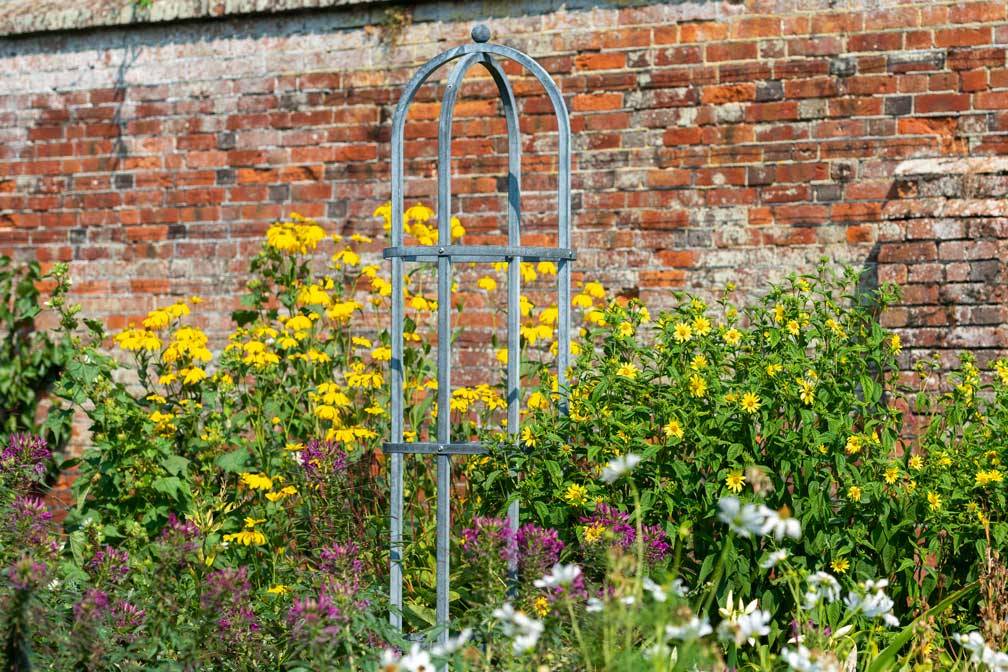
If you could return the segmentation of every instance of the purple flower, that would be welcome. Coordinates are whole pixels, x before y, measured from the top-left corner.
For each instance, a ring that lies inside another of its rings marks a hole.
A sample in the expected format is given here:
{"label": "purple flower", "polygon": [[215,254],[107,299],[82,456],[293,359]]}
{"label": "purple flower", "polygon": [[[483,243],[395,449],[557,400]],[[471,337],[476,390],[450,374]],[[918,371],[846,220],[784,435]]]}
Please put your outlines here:
{"label": "purple flower", "polygon": [[320,568],[326,575],[325,582],[329,589],[339,595],[353,598],[360,590],[360,578],[363,574],[364,566],[360,558],[360,549],[355,543],[349,542],[345,544],[334,544],[321,550],[320,558]]}
{"label": "purple flower", "polygon": [[114,584],[120,583],[128,577],[130,569],[128,552],[106,545],[97,550],[86,566],[96,584],[106,582]]}
{"label": "purple flower", "polygon": [[671,552],[672,548],[665,531],[661,526],[655,525],[643,526],[643,536],[646,560],[652,566],[666,559]]}
{"label": "purple flower", "polygon": [[182,521],[173,513],[169,513],[167,522],[160,535],[161,550],[160,559],[166,564],[175,564],[181,566],[191,559],[200,547],[200,531],[196,525],[190,521]]}
{"label": "purple flower", "polygon": [[600,526],[610,531],[616,538],[618,544],[625,549],[633,545],[636,538],[635,528],[629,522],[629,515],[606,503],[598,503],[595,510],[591,516],[579,518],[581,522],[589,526]]}
{"label": "purple flower", "polygon": [[306,480],[313,482],[318,482],[333,474],[338,474],[345,471],[347,467],[347,455],[336,443],[328,441],[311,440],[302,450],[299,458]]}
{"label": "purple flower", "polygon": [[12,434],[9,438],[7,446],[0,453],[0,479],[10,485],[24,487],[30,482],[42,480],[46,470],[45,462],[50,458],[51,454],[43,437],[27,434]]}
{"label": "purple flower", "polygon": [[323,587],[316,597],[307,597],[295,600],[288,612],[287,621],[290,628],[290,637],[304,646],[323,646],[337,635],[349,620],[337,603]]}
{"label": "purple flower", "polygon": [[36,561],[27,555],[25,555],[6,570],[8,580],[16,591],[25,591],[34,590],[43,584],[47,576],[48,568],[45,562]]}
{"label": "purple flower", "polygon": [[507,564],[516,558],[517,550],[516,538],[506,520],[487,517],[475,517],[472,527],[464,529],[461,536],[461,544],[466,556],[472,560],[499,560]]}
{"label": "purple flower", "polygon": [[6,527],[15,545],[27,547],[39,546],[48,540],[52,529],[52,514],[42,499],[31,496],[18,496],[13,500],[7,513]]}
{"label": "purple flower", "polygon": [[95,622],[104,618],[109,607],[110,602],[108,593],[97,588],[90,588],[85,592],[80,601],[75,604],[73,609],[75,621],[89,625],[95,625]]}
{"label": "purple flower", "polygon": [[560,540],[557,531],[553,529],[543,528],[531,523],[527,523],[518,529],[516,537],[520,573],[529,580],[537,579],[549,572],[558,561],[565,544]]}
{"label": "purple flower", "polygon": [[200,606],[207,614],[217,619],[218,633],[225,642],[236,643],[248,637],[260,627],[254,613],[248,605],[251,589],[246,566],[238,569],[226,568],[212,572],[205,577],[203,590],[200,599]]}

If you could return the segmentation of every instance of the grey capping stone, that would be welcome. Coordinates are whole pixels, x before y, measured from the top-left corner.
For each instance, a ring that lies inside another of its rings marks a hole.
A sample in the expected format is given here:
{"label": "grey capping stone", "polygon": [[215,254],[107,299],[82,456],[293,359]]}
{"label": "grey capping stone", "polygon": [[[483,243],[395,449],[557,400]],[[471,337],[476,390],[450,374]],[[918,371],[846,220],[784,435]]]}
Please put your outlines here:
{"label": "grey capping stone", "polygon": [[155,0],[149,7],[141,8],[132,0],[75,0],[71,2],[64,0],[0,0],[0,36],[18,35],[36,33],[79,30],[88,28],[122,26],[196,19],[217,19],[250,14],[273,14],[303,10],[387,4],[379,0]]}
{"label": "grey capping stone", "polygon": [[884,98],[884,111],[886,115],[895,116],[902,116],[910,114],[912,107],[912,96],[890,96]]}
{"label": "grey capping stone", "polygon": [[758,102],[765,102],[782,100],[784,96],[782,82],[779,80],[766,80],[768,81],[758,82],[756,88],[755,100]]}
{"label": "grey capping stone", "polygon": [[831,59],[829,65],[829,73],[834,76],[843,78],[853,76],[857,71],[857,62],[855,58],[851,56],[839,56]]}

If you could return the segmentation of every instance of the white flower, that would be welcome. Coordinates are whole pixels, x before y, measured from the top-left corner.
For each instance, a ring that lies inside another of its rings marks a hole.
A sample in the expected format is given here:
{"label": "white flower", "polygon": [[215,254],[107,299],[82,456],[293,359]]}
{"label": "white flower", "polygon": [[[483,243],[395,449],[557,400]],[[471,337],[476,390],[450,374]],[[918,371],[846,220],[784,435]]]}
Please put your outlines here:
{"label": "white flower", "polygon": [[379,670],[390,672],[394,672],[400,669],[399,666],[400,655],[394,649],[385,649],[383,652],[379,662]]}
{"label": "white flower", "polygon": [[967,635],[957,634],[953,636],[956,642],[971,654],[970,661],[974,663],[984,665],[992,672],[1008,672],[1008,653],[998,652],[990,647],[978,632],[972,632]]}
{"label": "white flower", "polygon": [[521,654],[535,647],[544,630],[543,622],[530,618],[521,612],[516,612],[508,602],[501,607],[495,610],[492,615],[501,622],[504,635],[513,639],[513,649],[516,654]]}
{"label": "white flower", "polygon": [[597,613],[602,611],[604,607],[603,602],[599,598],[593,597],[589,597],[586,604],[585,610],[590,613]]}
{"label": "white flower", "polygon": [[733,619],[743,615],[750,614],[756,610],[758,605],[758,601],[754,599],[745,605],[741,597],[738,599],[737,606],[733,603],[733,591],[730,589],[726,597],[726,607],[719,607],[719,614],[725,619]]}
{"label": "white flower", "polygon": [[756,638],[767,636],[770,632],[769,625],[771,617],[770,612],[763,610],[756,610],[751,612],[740,614],[732,618],[726,619],[719,624],[718,635],[723,640],[734,640],[737,647],[747,643],[754,646]]}
{"label": "white flower", "polygon": [[828,573],[823,571],[819,571],[807,577],[807,582],[810,590],[805,593],[805,599],[804,608],[808,610],[815,609],[824,600],[827,604],[840,599],[841,589],[840,585],[835,577]]}
{"label": "white flower", "polygon": [[450,638],[442,645],[436,645],[431,651],[433,655],[441,657],[449,656],[462,648],[471,638],[472,632],[472,628],[464,628],[456,638]]}
{"label": "white flower", "polygon": [[534,581],[533,585],[538,588],[552,588],[568,586],[574,582],[581,573],[581,569],[578,565],[574,564],[565,565],[558,563],[553,566],[550,574]]}
{"label": "white flower", "polygon": [[689,592],[689,587],[679,578],[674,579],[670,588],[673,594],[677,595],[679,597],[685,597]]}
{"label": "white flower", "polygon": [[821,668],[818,663],[813,660],[811,652],[804,645],[799,645],[798,650],[793,650],[786,648],[781,651],[781,658],[788,664],[789,668],[797,672],[821,672]]}
{"label": "white flower", "polygon": [[800,523],[797,519],[765,507],[761,507],[761,512],[766,517],[760,531],[760,535],[766,535],[772,533],[778,542],[782,541],[785,536],[796,540],[800,538],[801,534],[801,527]]}
{"label": "white flower", "polygon": [[657,602],[665,602],[667,599],[667,595],[664,589],[649,577],[645,577],[643,580],[643,588],[651,593],[653,599]]}
{"label": "white flower", "polygon": [[745,538],[750,538],[761,533],[766,517],[763,511],[767,507],[761,507],[751,504],[742,505],[736,497],[724,497],[719,502],[719,518],[728,525],[730,530],[734,533]]}
{"label": "white flower", "polygon": [[434,672],[434,666],[429,653],[421,649],[419,644],[414,643],[409,653],[401,658],[398,662],[399,669],[405,672]]}
{"label": "white flower", "polygon": [[881,618],[886,624],[896,628],[899,624],[899,620],[891,613],[895,603],[885,594],[884,590],[888,585],[888,581],[884,579],[877,581],[867,581],[861,584],[856,592],[850,592],[844,602],[852,613],[862,613],[866,618],[871,619]]}
{"label": "white flower", "polygon": [[666,636],[671,639],[689,641],[701,638],[714,632],[706,618],[701,619],[696,616],[692,616],[690,620],[678,626],[666,625]]}
{"label": "white flower", "polygon": [[781,549],[770,553],[765,559],[761,561],[760,566],[764,569],[769,569],[773,568],[788,557],[788,554],[786,550]]}
{"label": "white flower", "polygon": [[622,598],[620,600],[621,603],[627,606],[633,605],[636,601],[634,596],[630,595]]}
{"label": "white flower", "polygon": [[623,456],[619,456],[611,460],[603,469],[601,476],[601,480],[606,483],[612,483],[620,478],[624,475],[629,473],[641,462],[641,458],[638,454],[629,453]]}

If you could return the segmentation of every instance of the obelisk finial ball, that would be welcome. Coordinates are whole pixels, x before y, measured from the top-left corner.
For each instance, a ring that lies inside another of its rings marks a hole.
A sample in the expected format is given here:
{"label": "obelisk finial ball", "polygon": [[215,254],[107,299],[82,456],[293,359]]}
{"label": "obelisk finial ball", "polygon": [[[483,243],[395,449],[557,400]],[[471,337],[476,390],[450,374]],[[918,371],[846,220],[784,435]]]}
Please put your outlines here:
{"label": "obelisk finial ball", "polygon": [[490,29],[484,24],[478,24],[471,30],[471,36],[474,41],[478,43],[484,43],[488,42],[491,36]]}

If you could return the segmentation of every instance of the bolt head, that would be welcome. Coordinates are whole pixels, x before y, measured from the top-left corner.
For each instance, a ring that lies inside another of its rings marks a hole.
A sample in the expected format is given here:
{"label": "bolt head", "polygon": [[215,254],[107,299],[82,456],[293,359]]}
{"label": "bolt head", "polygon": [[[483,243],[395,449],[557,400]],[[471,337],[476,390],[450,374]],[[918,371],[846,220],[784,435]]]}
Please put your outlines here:
{"label": "bolt head", "polygon": [[490,29],[484,24],[478,24],[471,30],[471,36],[474,41],[478,43],[484,43],[488,42],[491,36]]}

